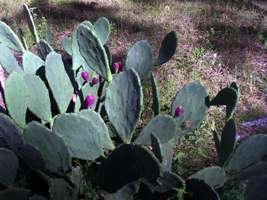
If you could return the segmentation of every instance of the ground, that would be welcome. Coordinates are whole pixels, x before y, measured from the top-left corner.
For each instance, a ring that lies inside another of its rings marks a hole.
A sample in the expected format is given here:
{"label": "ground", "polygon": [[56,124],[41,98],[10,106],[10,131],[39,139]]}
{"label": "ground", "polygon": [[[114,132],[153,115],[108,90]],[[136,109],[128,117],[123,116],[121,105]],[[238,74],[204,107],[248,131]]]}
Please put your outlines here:
{"label": "ground", "polygon": [[[0,19],[11,25],[15,30],[20,26],[25,30],[26,40],[32,41],[21,17],[21,6],[24,2],[28,3],[34,8],[35,18],[41,35],[51,42],[57,49],[61,49],[61,43],[64,36],[69,35],[78,24],[84,20],[89,20],[93,21],[99,17],[104,16],[112,22],[112,32],[109,44],[115,57],[122,58],[127,54],[127,50],[138,40],[149,40],[155,55],[159,48],[160,42],[166,33],[173,30],[179,34],[179,42],[177,51],[172,60],[155,71],[156,76],[160,90],[162,108],[168,109],[175,94],[185,84],[196,80],[200,80],[212,96],[232,81],[237,81],[241,91],[241,96],[236,116],[237,125],[245,121],[254,119],[267,115],[266,95],[267,52],[260,38],[262,31],[261,25],[265,15],[265,11],[238,1],[203,1],[197,0],[193,1],[165,0],[160,1],[124,0],[100,0],[96,1],[70,0],[54,0],[40,1],[22,0],[15,4],[10,1],[0,0]],[[215,156],[214,144],[212,140],[212,131],[220,129],[223,121],[223,109],[214,109],[210,111],[208,119],[202,124],[201,128],[181,141],[174,158],[174,169],[180,174],[186,176],[203,167],[217,162]]]}

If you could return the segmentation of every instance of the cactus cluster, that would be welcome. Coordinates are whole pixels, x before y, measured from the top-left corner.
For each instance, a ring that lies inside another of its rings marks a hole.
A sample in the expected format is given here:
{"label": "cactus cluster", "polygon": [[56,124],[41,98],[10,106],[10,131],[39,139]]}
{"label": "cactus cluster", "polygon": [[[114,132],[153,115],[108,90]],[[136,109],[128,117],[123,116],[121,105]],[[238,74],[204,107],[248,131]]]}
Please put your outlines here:
{"label": "cactus cluster", "polygon": [[[100,199],[133,199],[134,195],[142,199],[165,199],[180,195],[189,200],[199,199],[216,200],[219,196],[216,190],[229,180],[249,180],[254,189],[247,189],[247,196],[252,197],[260,187],[260,183],[266,183],[266,164],[262,159],[267,152],[267,138],[262,135],[253,136],[236,147],[236,135],[233,117],[239,95],[238,86],[234,83],[221,90],[216,97],[210,100],[207,92],[200,82],[191,83],[183,87],[175,97],[169,114],[161,114],[159,94],[153,70],[171,59],[175,52],[178,40],[175,32],[168,33],[162,42],[158,57],[153,60],[151,46],[145,41],[137,42],[128,52],[125,63],[113,63],[107,44],[111,26],[106,18],[99,18],[94,24],[88,21],[82,22],[74,31],[71,38],[65,38],[63,42],[64,52],[70,56],[72,62],[68,62],[45,41],[39,39],[29,8],[24,4],[24,11],[38,50],[38,55],[29,51],[25,41],[20,41],[16,34],[5,23],[0,22],[0,59],[0,63],[8,74],[5,86],[1,91],[5,101],[6,113],[0,115],[0,162],[0,186],[0,199],[44,199],[53,200],[70,199],[75,200],[83,194],[76,168],[77,163],[85,163],[92,170],[96,170],[93,176],[85,173],[86,178],[96,185],[99,190],[109,192],[101,194]],[[226,124],[221,136],[214,132],[214,137],[221,166],[208,167],[194,174],[185,180],[171,171],[172,156],[176,145],[181,137],[195,130],[206,117],[209,107],[226,105]],[[146,80],[151,82],[154,116],[140,132],[137,128],[143,109],[143,84]],[[18,63],[12,52],[17,51],[22,53],[23,63]],[[251,151],[250,146],[258,145],[257,151]],[[259,183],[254,184],[257,178]],[[265,172],[265,176],[260,177]]]}

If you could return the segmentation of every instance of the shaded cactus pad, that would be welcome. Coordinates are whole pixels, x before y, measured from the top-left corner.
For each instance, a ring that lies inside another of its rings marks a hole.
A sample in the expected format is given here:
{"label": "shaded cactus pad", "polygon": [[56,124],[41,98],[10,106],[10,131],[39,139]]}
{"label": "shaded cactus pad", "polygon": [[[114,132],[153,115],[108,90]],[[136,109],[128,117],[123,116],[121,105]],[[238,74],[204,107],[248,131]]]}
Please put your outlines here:
{"label": "shaded cactus pad", "polygon": [[159,176],[160,172],[159,164],[157,160],[152,153],[143,147],[136,145],[131,145],[124,144],[115,149],[101,165],[98,172],[97,177],[97,181],[99,186],[103,189],[111,193],[115,192],[127,184],[142,178],[146,179],[150,183],[154,184]]}

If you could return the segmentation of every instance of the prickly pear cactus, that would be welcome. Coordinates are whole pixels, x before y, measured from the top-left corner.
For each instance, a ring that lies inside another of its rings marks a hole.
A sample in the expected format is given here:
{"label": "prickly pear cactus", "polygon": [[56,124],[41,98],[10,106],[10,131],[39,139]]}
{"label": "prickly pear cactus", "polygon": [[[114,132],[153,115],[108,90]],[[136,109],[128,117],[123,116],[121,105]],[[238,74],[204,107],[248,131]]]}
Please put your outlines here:
{"label": "prickly pear cactus", "polygon": [[185,199],[193,200],[197,199],[214,200],[218,200],[220,199],[218,193],[210,186],[202,180],[193,178],[192,179],[188,179],[186,182],[186,192]]}
{"label": "prickly pear cactus", "polygon": [[[200,124],[205,118],[207,114],[208,108],[206,104],[206,99],[208,95],[206,90],[202,85],[200,82],[195,82],[188,84],[181,89],[176,95],[171,107],[171,112],[177,123],[179,129],[177,137],[178,139],[185,135],[187,133],[192,131],[197,128]],[[183,112],[177,112],[178,108],[182,108]]]}
{"label": "prickly pear cactus", "polygon": [[31,192],[33,191],[25,189],[17,188],[12,188],[5,190],[1,192],[0,193],[0,199],[3,200],[11,200],[15,199],[26,200],[47,200],[44,197],[33,193]]}
{"label": "prickly pear cactus", "polygon": [[98,36],[100,41],[102,45],[105,45],[108,40],[110,33],[110,24],[107,18],[103,17],[99,18],[94,24],[94,31],[95,31],[97,36]]}
{"label": "prickly pear cactus", "polygon": [[151,145],[151,135],[153,134],[159,138],[160,143],[166,143],[176,136],[176,123],[174,119],[170,116],[166,115],[158,115],[149,122],[148,125],[143,128],[139,136],[135,141],[136,144],[149,145]]}
{"label": "prickly pear cactus", "polygon": [[108,192],[113,193],[115,192],[127,184],[142,178],[153,184],[155,183],[160,174],[160,169],[159,164],[157,160],[152,153],[145,148],[137,145],[123,144],[115,149],[101,165],[97,175],[97,181],[99,186]]}
{"label": "prickly pear cactus", "polygon": [[160,96],[157,85],[157,82],[154,75],[153,74],[152,72],[150,80],[151,82],[152,91],[153,103],[152,108],[155,116],[159,114],[160,112]]}
{"label": "prickly pear cactus", "polygon": [[18,157],[19,157],[20,161],[21,162],[32,169],[45,172],[46,170],[46,163],[40,151],[35,147],[29,144],[24,144],[19,150],[17,153]]}
{"label": "prickly pear cactus", "polygon": [[150,78],[152,72],[153,62],[152,55],[152,51],[150,46],[147,41],[139,41],[130,49],[127,55],[126,63],[125,65],[126,69],[134,69],[138,74],[141,80],[145,79]]}
{"label": "prickly pear cactus", "polygon": [[26,73],[32,74],[36,74],[37,71],[40,67],[45,65],[45,62],[38,56],[28,51],[23,54],[23,68]]}
{"label": "prickly pear cactus", "polygon": [[62,60],[61,55],[54,52],[51,52],[47,57],[46,61],[45,62],[45,73],[48,83],[58,107],[60,113],[65,113],[70,103],[74,90],[70,80],[67,74]]}
{"label": "prickly pear cactus", "polygon": [[22,43],[21,42],[18,37],[12,30],[8,25],[1,21],[0,22],[0,43],[10,48],[15,50],[24,52],[25,50]]}
{"label": "prickly pear cactus", "polygon": [[48,91],[44,83],[38,76],[30,74],[25,74],[24,76],[24,80],[26,84],[28,94],[31,94],[27,96],[27,104],[29,109],[38,117],[43,120],[47,122],[51,122],[52,121],[51,104]]}
{"label": "prickly pear cactus", "polygon": [[226,180],[226,175],[224,169],[218,166],[211,166],[213,167],[209,167],[205,168],[190,176],[189,178],[193,178],[202,180],[206,183],[212,187],[217,188],[221,188]]}
{"label": "prickly pear cactus", "polygon": [[1,128],[0,137],[0,147],[9,149],[15,152],[17,152],[23,145],[23,140],[22,140],[20,131],[15,124],[8,116],[1,113],[0,114],[0,130]]}
{"label": "prickly pear cactus", "polygon": [[118,77],[114,79],[107,89],[106,95],[105,106],[106,111],[110,121],[115,128],[121,139],[126,143],[130,143],[134,130],[140,118],[143,104],[143,95],[140,80],[136,72],[132,70],[127,70],[127,71],[120,73]]}
{"label": "prickly pear cactus", "polygon": [[37,49],[38,51],[38,55],[42,58],[40,59],[46,60],[46,58],[50,53],[54,51],[50,44],[46,41],[42,39],[42,41],[41,39],[37,45],[38,49]]}
{"label": "prickly pear cactus", "polygon": [[173,190],[183,190],[185,187],[185,181],[179,176],[171,172],[169,172],[165,171],[158,179],[159,185],[153,187],[154,190],[161,193],[167,192]]}
{"label": "prickly pear cactus", "polygon": [[245,193],[245,200],[255,199],[260,200],[265,200],[266,198],[266,194],[265,192],[267,188],[267,175],[263,176],[260,176],[251,178],[248,182]]}
{"label": "prickly pear cactus", "polygon": [[234,175],[233,179],[239,181],[245,181],[250,179],[254,177],[266,176],[267,174],[267,162],[265,161],[261,161],[243,170],[239,173],[235,175]]}
{"label": "prickly pear cactus", "polygon": [[156,157],[159,161],[161,164],[163,159],[161,148],[160,140],[156,135],[152,134],[151,135],[151,143],[152,151]]}
{"label": "prickly pear cactus", "polygon": [[224,165],[227,171],[229,171],[233,173],[237,173],[248,167],[253,164],[262,160],[267,153],[267,136],[262,134],[257,134],[259,135],[254,135],[250,137],[239,145],[237,147],[230,157],[228,161]]}
{"label": "prickly pear cactus", "polygon": [[20,127],[25,127],[26,123],[26,114],[27,108],[28,102],[27,104],[28,94],[27,85],[25,84],[23,76],[21,73],[13,72],[8,78],[6,81],[4,92],[5,92],[5,96],[6,104],[9,114]]}
{"label": "prickly pear cactus", "polygon": [[[95,181],[101,190],[111,193],[103,197],[107,199],[133,199],[140,186],[145,187],[152,193],[162,195],[170,192],[176,195],[181,191],[184,198],[189,200],[198,199],[215,200],[220,198],[214,188],[220,188],[226,180],[225,169],[227,173],[240,172],[231,180],[246,180],[250,185],[254,183],[253,191],[247,189],[247,196],[251,198],[257,195],[254,191],[259,191],[260,185],[266,182],[265,177],[259,178],[260,174],[265,176],[266,163],[262,160],[267,152],[266,138],[262,136],[255,136],[240,144],[235,150],[235,126],[232,118],[234,113],[239,95],[238,86],[234,83],[219,92],[217,96],[209,101],[206,90],[198,81],[187,85],[178,92],[172,105],[171,115],[160,115],[160,103],[156,80],[152,73],[154,68],[169,61],[176,51],[178,39],[175,32],[168,33],[162,42],[157,59],[153,62],[151,46],[145,41],[137,42],[128,52],[125,68],[119,70],[112,76],[111,72],[112,56],[106,44],[110,33],[110,24],[106,18],[99,18],[93,25],[90,21],[85,21],[79,25],[70,38],[65,38],[63,42],[64,49],[72,58],[72,62],[61,58],[45,40],[39,40],[29,8],[24,4],[24,8],[30,29],[35,39],[40,57],[28,51],[27,44],[21,35],[22,43],[14,32],[5,24],[0,21],[0,63],[10,75],[7,80],[4,93],[8,113],[22,130],[23,135],[10,118],[0,113],[0,184],[6,186],[12,186],[16,184],[17,173],[21,173],[20,163],[34,174],[35,178],[43,182],[44,176],[57,176],[56,180],[50,177],[46,190],[46,197],[56,199],[76,199],[80,188],[74,188],[75,183],[69,176],[72,169],[72,158],[76,161],[83,160],[95,163],[88,168],[97,168]],[[216,166],[205,168],[190,177],[185,181],[179,176],[171,172],[172,160],[177,140],[187,133],[196,129],[206,116],[209,106],[214,106],[226,105],[226,114],[227,122],[221,137],[214,133],[216,144],[221,163],[224,168]],[[140,120],[143,107],[143,97],[141,80],[150,79],[153,97],[153,109],[155,117],[139,132],[136,128]],[[28,190],[10,188],[0,194],[0,199],[19,199],[45,199]],[[22,67],[13,55],[12,50],[23,52]],[[137,139],[131,144],[134,132]],[[256,150],[251,151],[251,146],[257,146]],[[252,174],[253,180],[247,177]],[[254,184],[257,179],[260,184]]]}
{"label": "prickly pear cactus", "polygon": [[135,182],[127,184],[120,189],[116,192],[115,193],[111,193],[104,195],[104,199],[107,200],[122,200],[120,199],[134,200],[134,195],[138,192],[140,184],[140,182],[138,181]]}
{"label": "prickly pear cactus", "polygon": [[113,81],[112,80],[112,77],[109,65],[108,57],[107,56],[105,50],[95,32],[87,26],[82,24],[78,26],[77,33],[77,39],[76,37],[79,47],[80,53],[89,67],[90,67],[109,82]]}
{"label": "prickly pear cactus", "polygon": [[62,176],[67,173],[71,171],[71,158],[69,154],[68,150],[64,143],[62,139],[53,133],[52,132],[52,131],[41,125],[36,122],[32,122],[27,125],[23,132],[23,137],[25,142],[31,145],[39,150],[46,164],[46,169],[50,172],[57,175]]}
{"label": "prickly pear cactus", "polygon": [[58,116],[55,120],[52,129],[54,133],[62,138],[69,149],[72,157],[78,158],[86,160],[94,160],[100,156],[104,155],[104,149],[113,150],[114,146],[109,136],[108,129],[99,115],[93,111],[83,111],[79,114],[74,113],[70,114],[63,114]]}
{"label": "prickly pear cactus", "polygon": [[222,165],[224,164],[234,150],[236,143],[236,130],[235,123],[233,119],[229,119],[231,120],[227,121],[222,133],[221,138],[219,145],[218,152],[220,163]]}
{"label": "prickly pear cactus", "polygon": [[164,171],[171,171],[172,167],[172,162],[175,149],[176,143],[176,138],[171,139],[169,142],[162,144],[161,143],[161,147],[162,159],[161,166]]}
{"label": "prickly pear cactus", "polygon": [[177,32],[172,31],[171,32],[167,34],[162,42],[159,52],[158,58],[157,59],[154,64],[156,66],[162,65],[163,64],[169,61],[175,53],[177,47],[178,41],[178,37],[176,33]]}
{"label": "prickly pear cactus", "polygon": [[38,36],[36,28],[34,22],[31,12],[29,8],[25,3],[23,6],[24,17],[25,16],[27,22],[32,35],[33,35],[34,39],[37,45],[39,42],[39,36]]}
{"label": "prickly pear cactus", "polygon": [[235,82],[232,82],[229,87],[224,88],[221,90],[219,92],[209,103],[209,105],[216,106],[226,105],[226,120],[228,120],[233,117],[233,115],[235,111],[239,97],[239,89]]}
{"label": "prickly pear cactus", "polygon": [[0,183],[5,186],[11,186],[15,180],[17,174],[18,166],[18,160],[16,156],[13,152],[9,150],[4,148],[0,148],[0,163],[1,161],[0,170]]}
{"label": "prickly pear cactus", "polygon": [[9,48],[0,43],[0,63],[1,65],[9,75],[11,73],[14,71],[21,72],[22,70],[22,69],[19,65],[15,57]]}
{"label": "prickly pear cactus", "polygon": [[70,55],[74,54],[73,53],[72,48],[72,38],[66,37],[64,37],[62,44],[63,47],[66,52]]}

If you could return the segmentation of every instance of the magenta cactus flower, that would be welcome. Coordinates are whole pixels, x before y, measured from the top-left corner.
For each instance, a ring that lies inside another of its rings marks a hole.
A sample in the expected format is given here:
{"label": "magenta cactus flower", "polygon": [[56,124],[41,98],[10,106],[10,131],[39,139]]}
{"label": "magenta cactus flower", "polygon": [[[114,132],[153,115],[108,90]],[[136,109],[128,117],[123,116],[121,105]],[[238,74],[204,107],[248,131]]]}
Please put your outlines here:
{"label": "magenta cactus flower", "polygon": [[85,100],[86,104],[87,109],[88,108],[92,108],[94,104],[95,100],[95,99],[94,95],[88,95]]}
{"label": "magenta cactus flower", "polygon": [[113,64],[113,68],[116,74],[117,73],[118,73],[122,71],[122,62],[117,62]]}
{"label": "magenta cactus flower", "polygon": [[178,106],[175,111],[175,117],[179,117],[180,116],[184,113],[184,109],[183,106]]}
{"label": "magenta cactus flower", "polygon": [[91,84],[94,85],[98,84],[99,83],[99,79],[97,77],[93,77]]}
{"label": "magenta cactus flower", "polygon": [[87,109],[88,108],[92,108],[94,104],[95,100],[95,99],[94,95],[88,95],[85,100],[86,104]]}
{"label": "magenta cactus flower", "polygon": [[87,71],[83,71],[81,74],[81,76],[85,82],[88,82],[89,80],[89,73]]}

